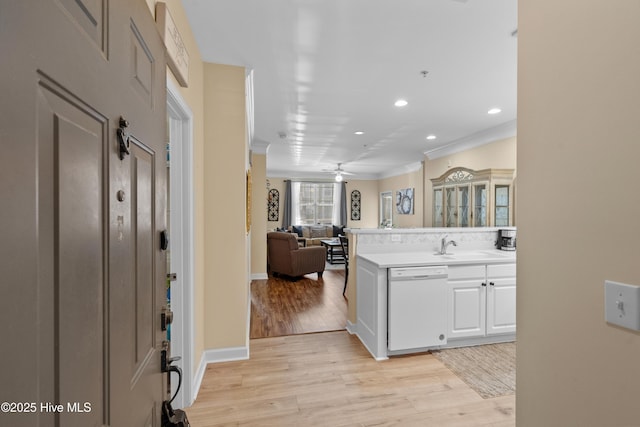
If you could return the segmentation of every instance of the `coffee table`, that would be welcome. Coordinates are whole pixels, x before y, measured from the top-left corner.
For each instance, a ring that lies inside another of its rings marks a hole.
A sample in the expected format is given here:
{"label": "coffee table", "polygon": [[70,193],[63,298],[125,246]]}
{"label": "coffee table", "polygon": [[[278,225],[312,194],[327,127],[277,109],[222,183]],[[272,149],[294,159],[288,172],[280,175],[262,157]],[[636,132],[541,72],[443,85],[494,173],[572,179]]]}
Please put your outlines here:
{"label": "coffee table", "polygon": [[321,245],[327,248],[327,262],[330,264],[345,264],[344,256],[340,242],[338,238],[333,239],[324,239],[320,240]]}

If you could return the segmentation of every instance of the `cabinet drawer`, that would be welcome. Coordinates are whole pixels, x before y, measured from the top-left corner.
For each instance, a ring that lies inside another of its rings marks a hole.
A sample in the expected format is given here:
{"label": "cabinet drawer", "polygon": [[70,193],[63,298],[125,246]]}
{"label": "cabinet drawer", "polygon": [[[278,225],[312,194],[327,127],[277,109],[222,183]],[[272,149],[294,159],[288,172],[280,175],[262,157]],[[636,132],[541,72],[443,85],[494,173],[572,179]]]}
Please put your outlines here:
{"label": "cabinet drawer", "polygon": [[515,262],[510,264],[503,264],[487,265],[487,277],[491,278],[500,277],[516,277],[516,266]]}
{"label": "cabinet drawer", "polygon": [[484,280],[485,276],[485,265],[468,265],[466,266],[450,266],[448,270],[448,280],[469,279],[479,278]]}

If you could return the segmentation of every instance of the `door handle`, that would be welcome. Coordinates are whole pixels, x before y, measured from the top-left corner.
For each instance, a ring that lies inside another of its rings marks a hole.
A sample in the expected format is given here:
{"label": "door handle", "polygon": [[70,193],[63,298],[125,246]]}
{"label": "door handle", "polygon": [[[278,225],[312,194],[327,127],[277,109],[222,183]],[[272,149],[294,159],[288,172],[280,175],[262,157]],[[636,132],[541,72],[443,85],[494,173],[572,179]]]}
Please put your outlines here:
{"label": "door handle", "polygon": [[129,133],[125,129],[129,126],[129,122],[125,119],[122,116],[119,121],[119,127],[117,131],[118,142],[119,156],[120,160],[123,160],[125,156],[130,154],[130,149]]}

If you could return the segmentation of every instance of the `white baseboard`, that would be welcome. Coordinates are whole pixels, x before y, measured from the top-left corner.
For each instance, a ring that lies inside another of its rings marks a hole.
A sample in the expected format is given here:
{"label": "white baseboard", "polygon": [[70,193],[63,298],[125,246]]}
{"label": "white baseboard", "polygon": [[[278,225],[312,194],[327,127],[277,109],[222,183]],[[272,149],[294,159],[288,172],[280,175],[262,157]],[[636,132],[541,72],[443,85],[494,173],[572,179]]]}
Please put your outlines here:
{"label": "white baseboard", "polygon": [[205,350],[202,355],[193,383],[192,397],[194,402],[196,400],[208,363],[218,363],[222,362],[246,360],[249,359],[249,347],[232,347],[230,348]]}
{"label": "white baseboard", "polygon": [[251,274],[251,280],[267,280],[268,278],[268,274],[266,273],[257,273],[255,274]]}
{"label": "white baseboard", "polygon": [[355,324],[347,320],[346,329],[351,335],[357,334],[357,324]]}

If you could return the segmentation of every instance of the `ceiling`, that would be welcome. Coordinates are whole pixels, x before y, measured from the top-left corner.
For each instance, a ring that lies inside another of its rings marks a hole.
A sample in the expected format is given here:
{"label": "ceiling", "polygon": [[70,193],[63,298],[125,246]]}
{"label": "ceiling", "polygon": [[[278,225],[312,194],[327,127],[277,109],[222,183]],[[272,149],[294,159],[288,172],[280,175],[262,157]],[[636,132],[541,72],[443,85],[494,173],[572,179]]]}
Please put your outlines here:
{"label": "ceiling", "polygon": [[[516,131],[517,0],[182,0],[204,61],[241,66],[253,71],[255,126],[252,146],[269,146],[267,154],[267,176],[272,177],[307,178],[330,178],[338,163],[356,179],[377,179],[417,169],[425,154],[434,158],[513,135]],[[409,103],[403,107],[393,106],[397,99],[404,99]],[[487,114],[490,108],[501,108],[500,114]],[[437,139],[427,140],[427,135],[435,135]]]}

